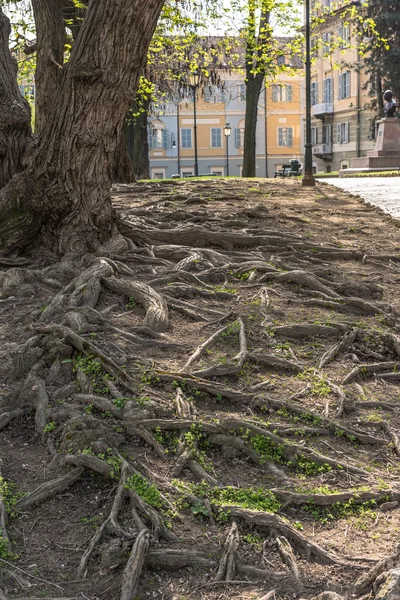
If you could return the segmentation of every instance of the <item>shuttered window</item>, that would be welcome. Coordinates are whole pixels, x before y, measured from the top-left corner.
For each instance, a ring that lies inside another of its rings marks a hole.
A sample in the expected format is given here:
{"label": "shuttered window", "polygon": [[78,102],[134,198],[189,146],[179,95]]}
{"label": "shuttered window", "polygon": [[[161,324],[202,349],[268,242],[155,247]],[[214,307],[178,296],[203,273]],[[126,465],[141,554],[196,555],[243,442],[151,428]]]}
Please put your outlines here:
{"label": "shuttered window", "polygon": [[192,130],[190,129],[181,129],[181,147],[184,148],[192,148]]}
{"label": "shuttered window", "polygon": [[332,103],[333,101],[333,80],[330,76],[330,78],[326,78],[324,81],[324,103]]}
{"label": "shuttered window", "polygon": [[342,123],[337,123],[337,142],[342,144],[343,143],[348,143],[350,140],[350,123],[348,122],[344,122]]}
{"label": "shuttered window", "polygon": [[291,147],[293,144],[293,129],[291,128],[278,128],[278,146],[283,147],[283,146],[287,147]]}
{"label": "shuttered window", "polygon": [[312,82],[311,85],[311,104],[312,106],[318,104],[319,99],[318,90],[318,82]]}
{"label": "shuttered window", "polygon": [[351,76],[350,72],[344,72],[344,73],[338,75],[339,91],[339,99],[343,99],[348,98],[351,96]]}
{"label": "shuttered window", "polygon": [[221,128],[212,128],[211,131],[211,147],[214,148],[221,148],[222,146],[222,132]]}

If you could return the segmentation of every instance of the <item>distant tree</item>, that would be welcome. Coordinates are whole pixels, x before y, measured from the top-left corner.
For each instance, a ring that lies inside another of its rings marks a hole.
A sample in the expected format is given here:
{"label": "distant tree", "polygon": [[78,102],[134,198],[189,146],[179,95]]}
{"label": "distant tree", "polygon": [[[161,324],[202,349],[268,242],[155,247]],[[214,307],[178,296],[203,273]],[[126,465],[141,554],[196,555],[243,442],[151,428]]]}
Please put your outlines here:
{"label": "distant tree", "polygon": [[361,33],[368,36],[368,46],[364,55],[364,62],[369,78],[369,82],[372,93],[377,98],[380,114],[383,108],[382,94],[384,89],[391,88],[398,100],[400,99],[400,9],[398,0],[369,0],[365,8],[366,14],[361,24]]}

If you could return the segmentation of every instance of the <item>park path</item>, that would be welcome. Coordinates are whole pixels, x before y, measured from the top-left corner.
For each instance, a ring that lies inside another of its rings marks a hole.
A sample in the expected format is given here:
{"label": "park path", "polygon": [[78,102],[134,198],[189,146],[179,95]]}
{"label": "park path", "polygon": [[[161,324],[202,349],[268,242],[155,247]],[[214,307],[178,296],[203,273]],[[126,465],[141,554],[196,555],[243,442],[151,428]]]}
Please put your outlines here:
{"label": "park path", "polygon": [[349,178],[325,179],[320,180],[340,188],[351,193],[358,194],[365,200],[381,208],[393,216],[399,218],[400,216],[400,178],[396,177],[362,177],[358,178]]}

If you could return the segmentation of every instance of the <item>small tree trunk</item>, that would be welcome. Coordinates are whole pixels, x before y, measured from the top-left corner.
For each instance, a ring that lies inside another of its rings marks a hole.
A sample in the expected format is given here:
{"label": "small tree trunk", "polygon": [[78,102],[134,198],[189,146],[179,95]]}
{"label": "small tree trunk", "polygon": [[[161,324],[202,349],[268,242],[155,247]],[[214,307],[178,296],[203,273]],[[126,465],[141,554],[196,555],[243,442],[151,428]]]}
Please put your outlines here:
{"label": "small tree trunk", "polygon": [[65,24],[61,13],[59,0],[32,0],[32,4],[35,21],[37,38],[36,43],[36,69],[35,73],[36,95],[35,118],[35,133],[39,136],[43,131],[45,126],[50,121],[63,75],[62,69],[64,58]]}
{"label": "small tree trunk", "polygon": [[0,193],[0,212],[3,218],[0,224],[0,250],[22,250],[32,242],[45,244],[58,252],[78,254],[95,250],[112,237],[114,220],[110,196],[110,187],[118,136],[116,132],[121,131],[131,100],[135,95],[146,58],[147,52],[164,0],[97,0],[90,3],[59,90],[51,118],[39,140],[38,148],[28,169],[10,182]]}
{"label": "small tree trunk", "polygon": [[[150,97],[146,99],[142,99],[140,107],[140,111],[136,117],[134,117],[134,129],[133,152],[133,170],[136,179],[150,179],[149,155],[148,134],[148,112],[150,104]],[[135,101],[134,112],[137,113],[139,108]]]}
{"label": "small tree trunk", "polygon": [[256,177],[256,136],[258,109],[258,104],[263,84],[264,77],[260,72],[249,78],[246,83],[246,104],[245,121],[244,144],[243,166],[242,177]]}
{"label": "small tree trunk", "polygon": [[9,50],[9,36],[11,31],[10,22],[0,8],[0,189],[6,185],[11,178],[25,167],[25,158],[28,150],[33,140],[31,129],[31,111],[28,103],[21,95],[16,81],[17,65]]}

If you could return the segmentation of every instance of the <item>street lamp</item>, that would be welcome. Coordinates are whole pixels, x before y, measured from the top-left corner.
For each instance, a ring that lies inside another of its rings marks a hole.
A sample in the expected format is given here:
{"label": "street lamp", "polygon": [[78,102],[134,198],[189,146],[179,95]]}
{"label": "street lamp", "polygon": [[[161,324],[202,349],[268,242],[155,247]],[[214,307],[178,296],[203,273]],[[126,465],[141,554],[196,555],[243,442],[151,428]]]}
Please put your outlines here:
{"label": "street lamp", "polygon": [[306,140],[305,147],[304,176],[302,180],[302,186],[315,186],[315,179],[313,174],[312,155],[311,126],[311,63],[310,40],[310,0],[305,0],[305,17],[306,21],[305,25],[306,37],[306,61],[305,65],[306,77],[305,83],[306,101]]}
{"label": "street lamp", "polygon": [[189,74],[189,84],[193,91],[194,107],[194,131],[195,161],[194,166],[195,172],[195,176],[199,175],[198,163],[197,146],[197,131],[196,108],[196,90],[199,84],[200,78],[200,74],[197,70]]}
{"label": "street lamp", "polygon": [[229,176],[229,150],[228,143],[229,137],[231,134],[231,127],[229,123],[226,123],[224,129],[224,134],[226,138],[226,175]]}

